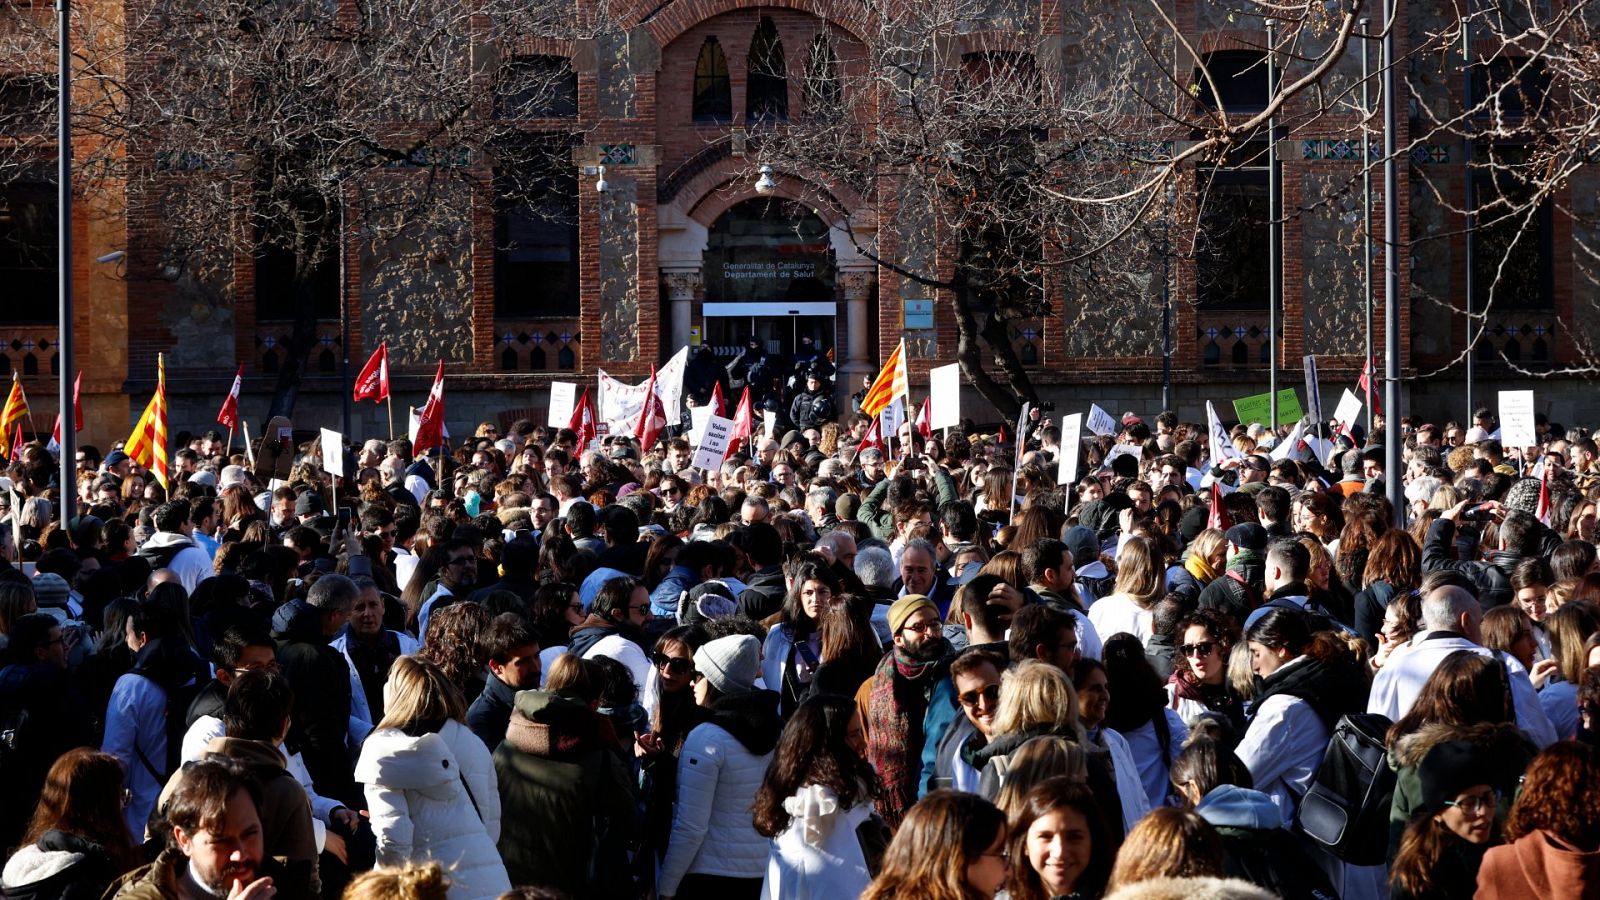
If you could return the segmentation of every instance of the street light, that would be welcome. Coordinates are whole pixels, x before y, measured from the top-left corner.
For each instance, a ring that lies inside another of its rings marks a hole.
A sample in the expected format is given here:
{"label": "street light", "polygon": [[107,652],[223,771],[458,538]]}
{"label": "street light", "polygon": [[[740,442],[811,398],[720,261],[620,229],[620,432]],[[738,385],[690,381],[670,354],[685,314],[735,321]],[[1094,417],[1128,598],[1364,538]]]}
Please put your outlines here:
{"label": "street light", "polygon": [[598,172],[598,178],[595,184],[595,191],[602,194],[609,192],[610,186],[606,179],[606,166],[600,165]]}
{"label": "street light", "polygon": [[58,482],[58,510],[62,526],[67,527],[73,517],[76,498],[76,442],[73,388],[75,376],[73,320],[74,306],[72,287],[72,196],[71,90],[72,60],[70,36],[70,0],[57,0],[58,24],[57,123],[58,185],[58,324],[57,346],[59,379],[58,392],[60,430]]}
{"label": "street light", "polygon": [[759,176],[755,184],[755,191],[762,196],[768,196],[775,192],[778,186],[774,177],[774,170],[770,165],[764,164],[757,169]]}

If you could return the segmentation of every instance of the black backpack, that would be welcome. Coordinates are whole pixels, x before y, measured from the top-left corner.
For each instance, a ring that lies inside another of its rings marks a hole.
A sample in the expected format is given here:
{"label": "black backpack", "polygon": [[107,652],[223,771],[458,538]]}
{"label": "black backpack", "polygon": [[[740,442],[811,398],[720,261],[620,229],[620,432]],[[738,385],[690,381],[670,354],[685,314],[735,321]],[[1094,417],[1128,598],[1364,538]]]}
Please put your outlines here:
{"label": "black backpack", "polygon": [[1296,820],[1299,831],[1337,858],[1354,865],[1377,865],[1387,859],[1389,818],[1396,776],[1387,761],[1386,733],[1393,723],[1387,717],[1376,714],[1350,714],[1341,717],[1334,728],[1322,760],[1306,794],[1300,800]]}

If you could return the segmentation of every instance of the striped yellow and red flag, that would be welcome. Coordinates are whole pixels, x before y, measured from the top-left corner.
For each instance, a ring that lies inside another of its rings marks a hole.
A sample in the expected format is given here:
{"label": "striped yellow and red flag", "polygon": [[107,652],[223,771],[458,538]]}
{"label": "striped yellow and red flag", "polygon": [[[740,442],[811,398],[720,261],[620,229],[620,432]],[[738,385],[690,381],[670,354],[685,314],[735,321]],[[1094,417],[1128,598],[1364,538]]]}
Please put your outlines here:
{"label": "striped yellow and red flag", "polygon": [[25,394],[20,383],[19,374],[13,370],[13,382],[3,408],[0,408],[0,458],[9,458],[15,449],[13,437],[23,420],[29,416],[29,409]]}
{"label": "striped yellow and red flag", "polygon": [[879,415],[892,401],[895,397],[908,396],[909,392],[908,372],[906,362],[905,341],[902,339],[878,375],[870,386],[862,402],[862,413],[869,417]]}
{"label": "striped yellow and red flag", "polygon": [[165,396],[165,380],[164,355],[158,355],[158,383],[155,392],[122,449],[133,460],[150,471],[165,490],[168,486],[167,408]]}

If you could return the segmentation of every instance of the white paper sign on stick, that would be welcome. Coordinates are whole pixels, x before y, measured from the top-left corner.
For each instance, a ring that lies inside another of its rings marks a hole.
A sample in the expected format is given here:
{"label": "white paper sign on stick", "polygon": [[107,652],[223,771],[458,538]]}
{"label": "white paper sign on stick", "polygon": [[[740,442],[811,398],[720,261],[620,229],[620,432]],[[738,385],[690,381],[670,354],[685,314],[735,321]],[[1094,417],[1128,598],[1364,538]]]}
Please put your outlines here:
{"label": "white paper sign on stick", "polygon": [[328,474],[337,477],[345,477],[343,443],[343,439],[341,433],[325,428],[321,428],[321,448],[324,471]]}
{"label": "white paper sign on stick", "polygon": [[676,424],[681,420],[683,385],[689,351],[689,347],[685,346],[657,370],[655,393],[661,399],[667,423]]}
{"label": "white paper sign on stick", "polygon": [[1208,420],[1210,451],[1210,457],[1213,465],[1219,464],[1224,460],[1232,458],[1242,458],[1243,456],[1233,445],[1228,432],[1222,425],[1212,401],[1207,401],[1206,408]]}
{"label": "white paper sign on stick", "polygon": [[707,419],[704,432],[691,463],[693,467],[709,471],[720,467],[726,455],[734,424],[732,419],[713,415]]}
{"label": "white paper sign on stick", "polygon": [[577,387],[576,383],[560,382],[552,382],[550,387],[549,410],[547,418],[547,425],[557,428],[566,428],[570,424],[576,401]]}
{"label": "white paper sign on stick", "polygon": [[1534,406],[1534,391],[1530,390],[1515,391],[1499,391],[1498,396],[1498,409],[1500,421],[1501,443],[1508,448],[1526,448],[1538,445]]}
{"label": "white paper sign on stick", "polygon": [[707,424],[715,411],[711,406],[700,406],[690,408],[691,418],[691,427],[689,438],[691,446],[698,446],[703,438]]}
{"label": "white paper sign on stick", "polygon": [[1110,470],[1114,461],[1118,458],[1124,456],[1132,456],[1136,461],[1142,458],[1143,446],[1134,444],[1116,444],[1108,453],[1102,462],[1102,470]]}
{"label": "white paper sign on stick", "polygon": [[776,411],[770,410],[764,410],[762,414],[763,416],[763,429],[765,437],[770,440],[776,437],[775,433],[777,422],[777,416]]}
{"label": "white paper sign on stick", "polygon": [[1304,409],[1311,417],[1316,427],[1321,428],[1325,423],[1322,413],[1322,408],[1320,394],[1320,381],[1316,361],[1314,355],[1307,355],[1303,359],[1307,397],[1307,403]]}
{"label": "white paper sign on stick", "polygon": [[1081,441],[1083,413],[1076,413],[1064,417],[1061,424],[1060,457],[1058,468],[1058,484],[1070,484],[1075,482],[1082,441]]}
{"label": "white paper sign on stick", "polygon": [[1112,416],[1096,404],[1091,404],[1091,409],[1085,424],[1089,431],[1100,436],[1107,436],[1115,434],[1117,429],[1117,423]]}
{"label": "white paper sign on stick", "polygon": [[930,427],[935,430],[958,426],[960,421],[960,396],[961,382],[960,363],[930,369],[931,422]]}
{"label": "white paper sign on stick", "polygon": [[1348,435],[1363,407],[1360,398],[1347,388],[1342,393],[1340,401],[1335,410],[1333,418],[1339,430]]}

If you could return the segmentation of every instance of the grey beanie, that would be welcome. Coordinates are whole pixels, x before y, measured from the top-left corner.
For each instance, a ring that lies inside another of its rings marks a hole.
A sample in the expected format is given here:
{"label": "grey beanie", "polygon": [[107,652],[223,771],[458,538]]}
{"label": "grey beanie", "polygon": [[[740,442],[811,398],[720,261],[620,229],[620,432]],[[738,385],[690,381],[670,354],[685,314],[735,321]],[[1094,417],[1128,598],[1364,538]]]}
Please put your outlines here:
{"label": "grey beanie", "polygon": [[696,650],[693,657],[695,668],[720,694],[727,695],[753,691],[759,672],[761,645],[755,637],[747,635],[732,635],[711,641]]}

